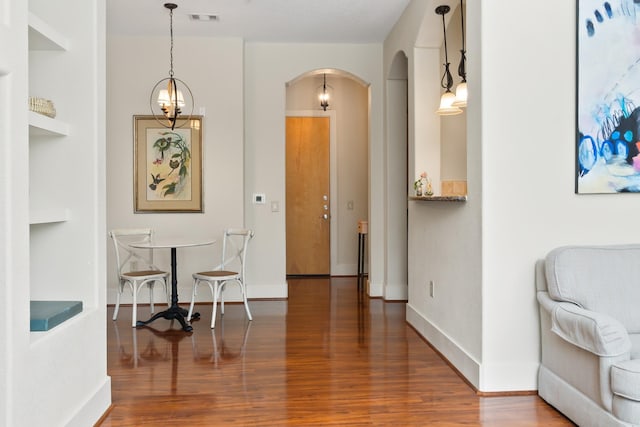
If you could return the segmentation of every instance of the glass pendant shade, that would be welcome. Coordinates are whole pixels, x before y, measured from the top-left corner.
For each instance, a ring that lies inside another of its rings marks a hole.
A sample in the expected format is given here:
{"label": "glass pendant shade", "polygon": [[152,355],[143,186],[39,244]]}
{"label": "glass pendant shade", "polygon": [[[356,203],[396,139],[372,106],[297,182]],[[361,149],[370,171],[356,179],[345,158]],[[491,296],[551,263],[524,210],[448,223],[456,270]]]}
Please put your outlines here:
{"label": "glass pendant shade", "polygon": [[319,94],[320,107],[321,106],[326,112],[326,110],[329,105],[329,93],[324,91]]}
{"label": "glass pendant shade", "polygon": [[164,114],[168,118],[181,113],[181,110],[185,105],[184,97],[182,91],[178,90],[175,81],[169,80],[167,85],[167,89],[161,89],[158,95],[157,102]]}
{"label": "glass pendant shade", "polygon": [[460,108],[453,105],[456,99],[456,97],[451,91],[447,91],[442,94],[440,102],[440,106],[436,113],[440,115],[455,115],[460,114],[463,112]]}
{"label": "glass pendant shade", "polygon": [[468,97],[467,84],[465,80],[457,85],[455,93],[455,101],[451,104],[456,107],[467,107],[467,99]]}

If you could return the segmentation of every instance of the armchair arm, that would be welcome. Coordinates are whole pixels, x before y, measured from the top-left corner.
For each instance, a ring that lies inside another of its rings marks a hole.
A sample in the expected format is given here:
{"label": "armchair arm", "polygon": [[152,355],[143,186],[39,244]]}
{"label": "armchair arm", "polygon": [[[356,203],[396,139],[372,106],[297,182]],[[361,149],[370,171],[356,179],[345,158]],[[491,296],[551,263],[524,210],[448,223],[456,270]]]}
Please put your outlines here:
{"label": "armchair arm", "polygon": [[631,341],[625,328],[619,321],[610,316],[581,308],[575,304],[564,302],[557,302],[553,307],[551,312],[552,324],[552,331],[565,340],[598,356],[605,357],[619,356],[630,351],[631,347]]}

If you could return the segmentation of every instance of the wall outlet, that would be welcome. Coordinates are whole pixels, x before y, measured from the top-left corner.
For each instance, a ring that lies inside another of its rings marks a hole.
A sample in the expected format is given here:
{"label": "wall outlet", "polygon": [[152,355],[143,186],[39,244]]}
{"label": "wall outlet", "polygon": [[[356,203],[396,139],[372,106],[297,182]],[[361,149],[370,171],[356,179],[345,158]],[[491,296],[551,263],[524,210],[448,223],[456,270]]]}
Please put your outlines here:
{"label": "wall outlet", "polygon": [[434,298],[435,290],[435,284],[433,280],[429,281],[429,296],[432,298]]}

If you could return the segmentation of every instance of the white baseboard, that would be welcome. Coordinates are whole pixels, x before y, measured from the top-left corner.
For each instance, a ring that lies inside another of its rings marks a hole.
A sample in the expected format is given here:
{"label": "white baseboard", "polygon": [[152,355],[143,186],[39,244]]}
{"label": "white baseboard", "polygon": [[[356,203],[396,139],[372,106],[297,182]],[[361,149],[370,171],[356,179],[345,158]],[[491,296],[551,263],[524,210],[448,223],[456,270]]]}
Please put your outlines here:
{"label": "white baseboard", "polygon": [[404,301],[408,300],[408,284],[387,284],[384,289],[384,299],[391,301]]}
{"label": "white baseboard", "polygon": [[368,295],[371,297],[382,297],[384,296],[383,291],[383,285],[379,283],[375,283],[370,281],[370,277],[367,277],[368,289]]}
{"label": "white baseboard", "polygon": [[111,404],[111,378],[107,376],[104,381],[94,394],[89,397],[82,405],[74,415],[65,425],[68,427],[83,427],[95,425],[98,420],[102,417],[109,408]]}
{"label": "white baseboard", "polygon": [[414,309],[412,305],[407,303],[406,312],[406,321],[439,352],[466,378],[469,383],[473,385],[476,389],[480,389],[480,374],[481,364],[477,361],[455,342],[451,339],[436,326]]}

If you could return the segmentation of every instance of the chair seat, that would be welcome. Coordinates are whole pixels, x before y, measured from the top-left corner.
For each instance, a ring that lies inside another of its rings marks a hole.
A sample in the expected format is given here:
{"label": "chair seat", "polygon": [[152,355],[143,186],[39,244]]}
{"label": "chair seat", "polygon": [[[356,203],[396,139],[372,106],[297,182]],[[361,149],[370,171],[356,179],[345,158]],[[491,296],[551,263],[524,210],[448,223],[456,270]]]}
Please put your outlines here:
{"label": "chair seat", "polygon": [[123,273],[122,272],[122,276],[136,277],[149,276],[164,276],[168,274],[167,272],[158,270],[146,270],[144,271],[134,271]]}
{"label": "chair seat", "polygon": [[225,279],[234,278],[239,276],[238,272],[222,270],[216,270],[214,271],[208,271],[196,273],[195,272],[194,277],[201,276],[208,278],[212,278]]}

